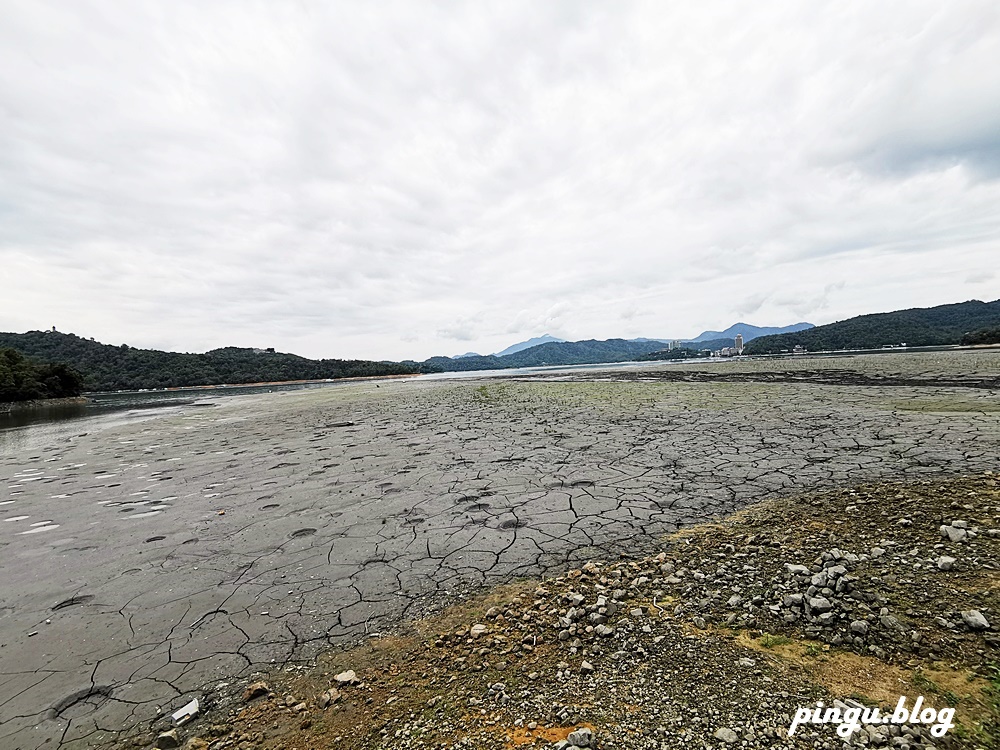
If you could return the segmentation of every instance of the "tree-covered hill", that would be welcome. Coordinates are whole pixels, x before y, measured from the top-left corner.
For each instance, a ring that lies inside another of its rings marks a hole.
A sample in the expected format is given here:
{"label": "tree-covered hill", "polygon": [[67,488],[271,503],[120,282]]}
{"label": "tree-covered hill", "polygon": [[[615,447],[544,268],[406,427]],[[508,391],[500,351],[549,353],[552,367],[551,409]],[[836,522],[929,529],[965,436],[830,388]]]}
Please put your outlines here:
{"label": "tree-covered hill", "polygon": [[959,344],[965,335],[973,331],[1000,326],[1000,300],[990,302],[972,301],[926,308],[915,308],[886,313],[864,315],[798,332],[756,338],[746,345],[745,353],[752,354],[778,353],[791,350],[798,345],[810,351],[849,349],[876,349],[903,344],[910,346],[925,346]]}
{"label": "tree-covered hill", "polygon": [[610,339],[605,341],[591,340],[572,342],[549,342],[507,355],[499,356],[493,355],[469,357],[454,359],[447,357],[433,357],[420,364],[424,371],[467,371],[541,366],[623,362],[635,360],[641,356],[665,348],[665,343],[660,341],[630,341],[622,339]]}
{"label": "tree-covered hill", "polygon": [[80,374],[63,364],[42,363],[31,361],[19,352],[10,348],[0,348],[0,402],[15,402],[79,396],[82,392],[83,380]]}
{"label": "tree-covered hill", "polygon": [[0,333],[0,348],[9,347],[38,360],[64,363],[80,372],[84,380],[84,389],[90,391],[131,390],[186,386],[329,379],[349,377],[412,374],[417,369],[400,363],[334,359],[312,360],[295,355],[243,348],[223,348],[200,354],[177,353],[102,344],[70,334],[34,331],[22,334]]}

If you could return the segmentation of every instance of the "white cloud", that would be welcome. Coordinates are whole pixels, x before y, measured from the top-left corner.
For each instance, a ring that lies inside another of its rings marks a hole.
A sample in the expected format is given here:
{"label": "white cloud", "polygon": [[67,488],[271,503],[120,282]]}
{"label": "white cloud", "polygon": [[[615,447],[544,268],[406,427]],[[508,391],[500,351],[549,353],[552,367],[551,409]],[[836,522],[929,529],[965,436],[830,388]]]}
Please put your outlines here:
{"label": "white cloud", "polygon": [[224,345],[271,346],[312,356],[418,358],[451,352],[457,339],[480,351],[498,351],[515,339],[549,332],[567,338],[692,335],[746,317],[757,324],[821,323],[866,312],[995,296],[984,282],[1000,252],[1000,65],[1000,16],[993,2],[754,4],[735,13],[729,4],[552,2],[456,3],[82,3],[7,2],[0,30],[0,265],[6,281],[0,304],[0,330],[58,327],[109,342],[197,351]]}

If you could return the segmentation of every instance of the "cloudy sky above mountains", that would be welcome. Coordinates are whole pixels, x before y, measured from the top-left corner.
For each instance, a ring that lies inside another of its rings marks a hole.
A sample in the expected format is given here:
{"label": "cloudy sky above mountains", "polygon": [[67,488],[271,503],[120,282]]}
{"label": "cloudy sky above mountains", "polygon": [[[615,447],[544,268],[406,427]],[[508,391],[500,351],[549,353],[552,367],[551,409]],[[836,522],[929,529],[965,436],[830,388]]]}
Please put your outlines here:
{"label": "cloudy sky above mountains", "polygon": [[394,358],[491,351],[546,332],[565,338],[692,336],[742,320],[759,325],[830,322],[860,313],[1000,297],[1000,7],[994,2],[671,3],[653,2],[111,2],[0,0],[0,331],[56,328],[113,343],[196,352],[224,345],[267,346],[312,356]]}

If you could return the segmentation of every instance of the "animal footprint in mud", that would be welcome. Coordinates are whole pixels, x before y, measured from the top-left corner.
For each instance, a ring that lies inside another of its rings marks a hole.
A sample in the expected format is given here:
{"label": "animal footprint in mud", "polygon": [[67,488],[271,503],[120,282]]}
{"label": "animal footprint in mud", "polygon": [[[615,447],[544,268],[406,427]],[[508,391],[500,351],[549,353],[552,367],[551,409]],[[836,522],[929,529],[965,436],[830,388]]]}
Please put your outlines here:
{"label": "animal footprint in mud", "polygon": [[316,533],[317,530],[314,528],[304,528],[293,532],[290,534],[290,538],[296,538],[310,536]]}
{"label": "animal footprint in mud", "polygon": [[510,519],[503,521],[500,525],[500,529],[513,529],[522,528],[527,526],[527,521],[522,519]]}
{"label": "animal footprint in mud", "polygon": [[144,540],[144,543],[148,543],[160,541],[164,540],[167,537],[163,536],[154,536]]}

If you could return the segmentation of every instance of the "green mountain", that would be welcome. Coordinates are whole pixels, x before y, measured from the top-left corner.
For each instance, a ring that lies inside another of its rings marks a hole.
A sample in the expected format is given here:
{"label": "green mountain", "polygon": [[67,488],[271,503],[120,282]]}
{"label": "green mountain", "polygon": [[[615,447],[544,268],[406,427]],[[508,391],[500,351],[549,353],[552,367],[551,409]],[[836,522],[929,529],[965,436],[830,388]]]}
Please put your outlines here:
{"label": "green mountain", "polygon": [[36,363],[30,360],[18,351],[10,348],[0,348],[0,403],[38,400],[79,396],[82,390],[83,382],[81,376],[63,364]]}
{"label": "green mountain", "polygon": [[755,339],[746,345],[744,353],[753,354],[781,353],[800,345],[810,351],[849,349],[876,349],[892,345],[925,346],[959,344],[965,335],[984,329],[1000,326],[1000,300],[989,302],[974,300],[961,303],[864,315],[798,332],[766,336]]}
{"label": "green mountain", "polygon": [[433,357],[418,365],[423,372],[457,371],[468,371],[554,365],[564,365],[619,362],[636,360],[643,355],[664,349],[666,344],[660,341],[630,341],[622,339],[610,339],[605,341],[591,340],[572,342],[548,342],[504,356],[495,355],[468,357],[454,359],[447,357]]}
{"label": "green mountain", "polygon": [[102,344],[70,334],[34,331],[21,334],[0,332],[0,348],[12,348],[30,358],[65,364],[82,374],[86,391],[132,390],[187,386],[330,379],[350,377],[410,374],[417,372],[417,368],[398,363],[331,359],[313,360],[295,355],[266,350],[228,347],[201,354],[176,353]]}

